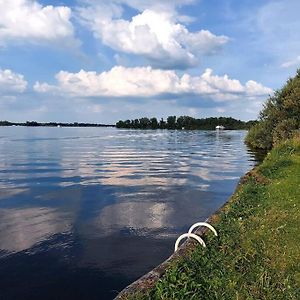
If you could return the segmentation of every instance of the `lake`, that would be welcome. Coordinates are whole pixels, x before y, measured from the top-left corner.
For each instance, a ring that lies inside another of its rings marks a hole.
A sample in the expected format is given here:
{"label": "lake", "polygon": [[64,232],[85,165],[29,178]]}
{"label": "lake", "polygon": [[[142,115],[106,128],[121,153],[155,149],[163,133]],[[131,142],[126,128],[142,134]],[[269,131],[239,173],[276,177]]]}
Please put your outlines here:
{"label": "lake", "polygon": [[62,128],[0,127],[0,299],[73,299],[112,299],[127,285],[156,266],[172,254],[176,238],[197,221],[203,221],[224,204],[233,192],[241,176],[256,164],[255,155],[243,144],[246,131],[166,131],[119,130],[114,128]]}

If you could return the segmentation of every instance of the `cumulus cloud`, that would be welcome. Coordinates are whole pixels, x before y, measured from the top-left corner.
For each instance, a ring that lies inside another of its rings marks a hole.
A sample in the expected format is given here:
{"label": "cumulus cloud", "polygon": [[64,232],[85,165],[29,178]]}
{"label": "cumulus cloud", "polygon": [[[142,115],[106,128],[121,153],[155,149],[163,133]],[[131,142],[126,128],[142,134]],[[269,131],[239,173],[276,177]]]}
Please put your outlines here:
{"label": "cumulus cloud", "polygon": [[15,73],[8,69],[4,70],[0,69],[0,94],[1,96],[11,94],[17,93],[21,93],[25,91],[27,87],[27,81],[25,80],[23,75]]}
{"label": "cumulus cloud", "polygon": [[273,91],[270,88],[266,87],[265,88],[262,84],[255,82],[257,81],[249,80],[246,84],[245,86],[246,92],[249,96],[263,96],[267,95],[272,94]]}
{"label": "cumulus cloud", "polygon": [[42,93],[46,93],[51,91],[54,92],[57,90],[58,90],[58,88],[54,86],[50,85],[46,83],[44,83],[36,82],[33,87],[33,89],[37,92]]}
{"label": "cumulus cloud", "polygon": [[55,86],[37,82],[34,87],[37,92],[45,92],[59,91],[75,97],[97,97],[102,98],[111,97],[120,98],[125,97],[154,98],[171,96],[180,97],[187,95],[192,95],[203,96],[216,102],[228,101],[242,98],[243,97],[255,97],[265,96],[272,93],[272,89],[266,87],[252,80],[243,85],[239,80],[231,79],[226,75],[222,76],[214,75],[212,70],[208,69],[200,76],[191,76],[188,74],[178,75],[175,71],[154,69],[150,67],[145,67],[127,68],[120,66],[116,66],[109,71],[100,73],[93,72],[89,72],[82,70],[77,73],[72,73],[64,71],[60,71],[56,76],[58,84]]}
{"label": "cumulus cloud", "polygon": [[[99,38],[105,45],[110,47],[115,50],[130,54],[139,55],[147,59],[154,66],[162,68],[170,68],[184,69],[188,67],[194,66],[198,63],[200,55],[206,55],[216,53],[228,42],[229,38],[223,35],[219,36],[215,35],[207,30],[203,30],[195,32],[190,32],[185,25],[182,24],[178,21],[184,17],[179,16],[172,10],[162,9],[158,11],[157,6],[172,6],[170,1],[160,5],[156,0],[150,6],[149,1],[144,1],[139,5],[134,1],[115,1],[108,4],[101,2],[78,8],[78,14],[82,23],[92,30],[96,38]],[[125,2],[128,5],[137,7],[142,11],[136,15],[130,20],[122,19],[123,9],[120,4]],[[186,3],[191,1],[177,1],[177,5]]]}
{"label": "cumulus cloud", "polygon": [[8,0],[10,1],[0,0],[0,9],[1,13],[0,24],[0,44],[4,45],[11,40],[18,41],[45,42],[61,41],[63,40],[69,44],[78,44],[74,37],[74,29],[70,20],[71,16],[71,9],[64,6],[51,6],[53,5],[43,6],[36,1],[28,0]]}

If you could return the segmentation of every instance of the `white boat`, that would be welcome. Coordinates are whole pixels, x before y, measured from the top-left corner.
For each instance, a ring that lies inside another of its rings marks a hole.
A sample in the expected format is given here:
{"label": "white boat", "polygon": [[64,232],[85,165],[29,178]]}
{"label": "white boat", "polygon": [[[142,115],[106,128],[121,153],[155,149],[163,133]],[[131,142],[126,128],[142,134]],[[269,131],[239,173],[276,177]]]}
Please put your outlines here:
{"label": "white boat", "polygon": [[225,128],[225,127],[221,125],[217,125],[219,126],[216,126],[216,130],[224,130]]}

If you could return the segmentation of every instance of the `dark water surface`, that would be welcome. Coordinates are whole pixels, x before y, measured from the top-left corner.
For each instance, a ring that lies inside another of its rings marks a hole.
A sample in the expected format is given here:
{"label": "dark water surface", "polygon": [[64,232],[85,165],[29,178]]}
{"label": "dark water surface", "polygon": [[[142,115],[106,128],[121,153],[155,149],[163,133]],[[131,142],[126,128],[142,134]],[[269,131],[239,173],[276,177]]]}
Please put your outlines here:
{"label": "dark water surface", "polygon": [[112,299],[120,290],[167,258],[172,252],[176,238],[187,230],[194,222],[204,220],[224,203],[233,192],[240,177],[255,164],[255,157],[243,143],[245,131],[210,132],[206,131],[147,131],[119,130],[112,128],[50,128],[0,127],[0,299],[90,299]]}

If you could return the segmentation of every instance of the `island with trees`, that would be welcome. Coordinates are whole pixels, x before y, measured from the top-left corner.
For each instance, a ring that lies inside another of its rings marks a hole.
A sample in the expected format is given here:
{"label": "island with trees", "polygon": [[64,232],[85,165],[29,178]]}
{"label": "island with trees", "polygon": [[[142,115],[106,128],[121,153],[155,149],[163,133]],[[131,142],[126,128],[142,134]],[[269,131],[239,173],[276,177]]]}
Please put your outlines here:
{"label": "island with trees", "polygon": [[17,126],[36,127],[115,127],[115,125],[100,124],[94,123],[84,123],[76,122],[72,123],[56,122],[47,122],[43,123],[34,121],[18,122],[0,121],[0,126]]}
{"label": "island with trees", "polygon": [[256,121],[250,121],[246,122],[229,117],[212,117],[208,118],[198,119],[188,116],[181,116],[177,118],[176,116],[169,116],[165,121],[162,117],[159,122],[156,117],[150,118],[144,117],[139,119],[120,121],[116,123],[116,128],[139,129],[176,129],[183,130],[181,129],[190,130],[215,130],[216,126],[222,125],[226,129],[231,130],[235,130],[248,129],[252,126],[256,124]]}

